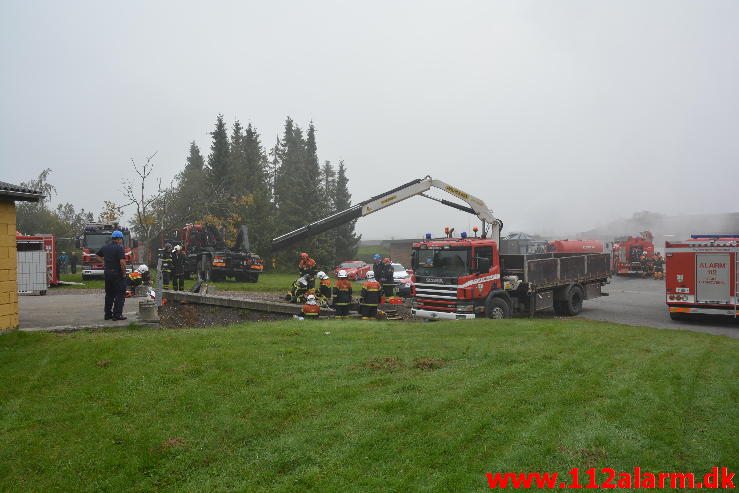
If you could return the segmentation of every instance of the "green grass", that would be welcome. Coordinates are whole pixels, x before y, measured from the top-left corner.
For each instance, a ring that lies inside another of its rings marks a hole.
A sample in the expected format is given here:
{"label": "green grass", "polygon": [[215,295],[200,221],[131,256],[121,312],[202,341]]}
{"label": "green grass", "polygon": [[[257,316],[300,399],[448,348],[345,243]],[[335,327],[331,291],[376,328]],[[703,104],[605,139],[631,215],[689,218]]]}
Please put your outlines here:
{"label": "green grass", "polygon": [[[713,466],[739,467],[739,341],[712,335],[624,326],[581,320],[524,320],[412,323],[342,321],[257,323],[228,328],[147,331],[83,332],[68,334],[11,333],[0,337],[0,491],[486,491],[485,472],[547,471],[564,473],[573,467],[611,467],[622,472],[639,465],[646,472],[705,472]],[[439,358],[445,363],[425,370],[414,366],[422,358]]]}
{"label": "green grass", "polygon": [[[293,283],[298,277],[297,273],[293,274],[281,273],[265,273],[260,275],[258,283],[239,282],[228,280],[221,282],[210,283],[222,291],[276,292],[287,292]],[[83,285],[60,286],[52,289],[104,289],[104,281],[100,279],[82,281],[81,274],[62,274],[62,280],[72,282],[83,283]],[[188,290],[195,284],[196,280],[185,280],[185,289]],[[358,293],[361,288],[361,283],[353,283],[355,291]],[[326,272],[332,276],[334,272]]]}

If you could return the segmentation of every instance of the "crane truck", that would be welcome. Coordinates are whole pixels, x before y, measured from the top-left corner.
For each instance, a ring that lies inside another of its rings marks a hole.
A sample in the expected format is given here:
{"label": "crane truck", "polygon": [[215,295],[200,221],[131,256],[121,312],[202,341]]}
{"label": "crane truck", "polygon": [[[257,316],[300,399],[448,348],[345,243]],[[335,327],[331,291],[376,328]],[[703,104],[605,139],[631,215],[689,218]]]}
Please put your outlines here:
{"label": "crane truck", "polygon": [[[501,254],[499,250],[502,221],[498,219],[482,200],[443,181],[426,176],[412,181],[325,218],[273,239],[272,244],[273,250],[280,249],[300,240],[373,213],[417,195],[477,216],[481,221],[480,237],[469,237],[465,232],[458,237],[432,238],[430,234],[412,245],[412,263],[416,280],[412,289],[412,315],[422,318],[431,319],[508,318],[515,313],[526,313],[532,316],[538,311],[553,309],[560,315],[576,315],[581,311],[584,300],[606,295],[601,289],[608,281],[610,274],[610,255],[600,253],[581,253]],[[426,195],[431,188],[440,189],[465,202],[466,206],[457,202]]]}

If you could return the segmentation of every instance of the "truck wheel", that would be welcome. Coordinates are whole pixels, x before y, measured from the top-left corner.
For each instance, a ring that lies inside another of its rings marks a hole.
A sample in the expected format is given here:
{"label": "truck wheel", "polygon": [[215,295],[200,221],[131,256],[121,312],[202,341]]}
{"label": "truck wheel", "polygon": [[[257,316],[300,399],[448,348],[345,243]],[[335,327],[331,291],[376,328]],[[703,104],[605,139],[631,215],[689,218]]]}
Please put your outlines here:
{"label": "truck wheel", "polygon": [[555,302],[555,311],[558,315],[573,316],[578,315],[581,311],[584,298],[584,294],[582,288],[576,285],[570,287],[565,300],[559,302]]}
{"label": "truck wheel", "polygon": [[682,321],[688,320],[690,317],[690,315],[685,313],[677,312],[669,312],[669,317],[670,315],[671,320]]}
{"label": "truck wheel", "polygon": [[489,300],[486,304],[485,313],[487,318],[498,319],[511,318],[511,310],[509,305],[506,301],[499,297],[497,297]]}
{"label": "truck wheel", "polygon": [[253,275],[248,275],[248,279],[247,277],[248,282],[255,283],[257,283],[258,282],[259,274],[251,274]]}

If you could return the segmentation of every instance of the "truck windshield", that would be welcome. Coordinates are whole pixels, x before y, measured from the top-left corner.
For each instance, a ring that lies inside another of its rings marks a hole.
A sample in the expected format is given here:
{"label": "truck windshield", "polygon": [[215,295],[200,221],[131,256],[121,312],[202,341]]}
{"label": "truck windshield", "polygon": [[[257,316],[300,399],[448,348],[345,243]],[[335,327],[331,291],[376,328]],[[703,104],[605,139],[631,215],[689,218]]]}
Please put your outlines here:
{"label": "truck windshield", "polygon": [[424,276],[457,277],[469,274],[468,249],[440,249],[420,248],[415,251],[414,267],[416,275]]}
{"label": "truck windshield", "polygon": [[[84,247],[94,253],[110,241],[111,235],[107,233],[105,234],[88,234],[90,233],[84,235]],[[130,244],[130,236],[125,234],[124,239],[124,247],[128,248]]]}

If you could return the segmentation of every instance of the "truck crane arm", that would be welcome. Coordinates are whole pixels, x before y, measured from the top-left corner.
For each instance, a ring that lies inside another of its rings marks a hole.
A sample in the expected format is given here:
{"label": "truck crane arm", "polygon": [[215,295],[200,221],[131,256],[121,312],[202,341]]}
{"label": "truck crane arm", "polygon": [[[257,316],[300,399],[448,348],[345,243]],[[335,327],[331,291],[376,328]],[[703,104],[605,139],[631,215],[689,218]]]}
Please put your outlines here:
{"label": "truck crane arm", "polygon": [[[490,237],[499,243],[502,222],[494,216],[492,212],[482,200],[442,181],[426,176],[425,178],[417,179],[386,192],[354,205],[349,208],[273,239],[272,244],[273,251],[282,248],[308,237],[319,234],[330,229],[368,215],[412,197],[418,195],[434,200],[448,206],[476,215],[483,223],[483,238],[488,234],[486,225],[490,225]],[[425,195],[432,187],[440,189],[466,202],[469,207],[443,199],[439,199]]]}

